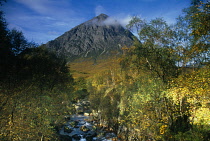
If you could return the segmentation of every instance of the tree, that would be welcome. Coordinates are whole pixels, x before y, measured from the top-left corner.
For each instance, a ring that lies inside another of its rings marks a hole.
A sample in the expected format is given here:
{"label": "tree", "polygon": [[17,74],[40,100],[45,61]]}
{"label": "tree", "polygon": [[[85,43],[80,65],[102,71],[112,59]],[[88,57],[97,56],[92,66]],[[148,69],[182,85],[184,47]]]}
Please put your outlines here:
{"label": "tree", "polygon": [[[209,42],[210,38],[209,33],[210,35],[209,18],[210,13],[209,11],[209,7],[210,3],[208,1],[204,2],[203,1],[193,0],[190,7],[183,10],[184,14],[183,15],[179,17],[177,24],[178,37],[180,38],[184,37],[184,43],[186,44],[183,44],[183,40],[181,41],[180,39],[181,46],[183,46],[182,49],[182,55],[184,59],[183,61],[183,65],[185,66],[191,64],[195,67],[196,66],[201,66],[209,61]],[[178,28],[179,28],[184,29],[182,33]]]}
{"label": "tree", "polygon": [[0,88],[0,94],[1,98],[0,103],[0,117],[1,121],[0,124],[2,128],[1,130],[0,139],[5,140],[23,140],[21,139],[37,140],[42,138],[47,140],[48,139],[55,139],[56,135],[53,126],[58,126],[62,120],[64,114],[69,114],[73,111],[69,102],[74,99],[72,99],[70,93],[73,89],[73,79],[66,64],[65,60],[59,58],[54,54],[41,47],[36,48],[29,48],[16,55],[15,63],[9,73],[1,83]]}
{"label": "tree", "polygon": [[[122,66],[124,64],[130,64],[129,67],[137,69],[144,69],[149,70],[156,75],[165,81],[166,81],[171,77],[176,77],[177,75],[177,69],[175,59],[175,54],[173,54],[174,40],[174,32],[171,27],[169,27],[163,19],[159,18],[152,20],[148,23],[141,24],[143,20],[136,20],[135,16],[135,21],[133,24],[132,21],[129,25],[130,29],[133,26],[138,25],[142,25],[140,26],[139,27],[139,38],[140,42],[136,40],[134,44],[134,47],[130,49],[130,51],[125,56],[126,59],[123,59],[121,62]],[[139,24],[135,22],[139,22],[141,22]]]}
{"label": "tree", "polygon": [[[73,110],[71,106],[72,97],[69,93],[73,92],[73,79],[68,67],[64,58],[60,58],[51,52],[50,52],[43,47],[38,47],[35,43],[27,41],[22,32],[14,29],[12,30],[7,29],[7,23],[3,16],[3,12],[0,12],[0,88],[0,140],[54,140],[58,139],[55,128],[56,130],[64,121],[63,115],[71,115]],[[0,0],[0,4],[2,4],[3,0]]]}
{"label": "tree", "polygon": [[[208,106],[210,88],[209,85],[209,66],[205,66],[205,67],[195,71],[181,75],[177,78],[172,81],[174,82],[171,82],[171,88],[166,91],[166,97],[167,97],[173,101],[171,101],[172,103],[171,108],[173,109],[173,113],[171,114],[172,120],[173,121],[170,127],[170,128],[172,132],[177,134],[180,138],[186,135],[188,134],[189,136],[185,136],[189,139],[190,135],[189,133],[191,129],[194,134],[195,134],[194,139],[200,140],[202,137],[204,141],[209,139],[208,134],[208,130],[209,126],[208,123],[210,120],[209,116],[206,116],[209,111],[209,104]],[[182,136],[179,132],[183,133],[183,135]]]}
{"label": "tree", "polygon": [[[58,57],[53,53],[48,51],[46,48],[42,47],[37,47],[39,48],[33,48],[27,49],[20,54],[20,60],[19,65],[23,65],[20,67],[23,68],[21,74],[26,77],[28,76],[28,78],[33,80],[38,85],[39,85],[40,90],[43,90],[45,88],[52,90],[53,89],[55,85],[60,84],[74,80],[72,78],[73,77],[69,74],[69,70],[64,59]],[[68,78],[72,79],[72,80],[65,80]]]}
{"label": "tree", "polygon": [[143,27],[144,27],[146,23],[145,24],[146,21],[141,19],[141,18],[137,16],[133,16],[131,20],[129,22],[127,26],[126,24],[126,27],[127,29],[132,31],[138,34],[139,32],[142,28]]}
{"label": "tree", "polygon": [[[203,58],[208,56],[209,48],[207,50],[208,40],[203,40],[209,38],[207,25],[200,16],[194,21],[190,15],[197,15],[191,12],[179,17],[175,26],[169,26],[163,19],[159,18],[147,22],[137,17],[133,18],[127,27],[138,32],[139,37],[135,39],[132,47],[128,48],[124,47],[122,58],[120,60],[120,70],[112,70],[98,74],[88,81],[88,90],[90,93],[89,98],[93,108],[103,115],[100,119],[106,123],[111,123],[118,126],[117,131],[122,140],[185,140],[209,140],[209,89],[209,60]],[[179,74],[178,69],[187,67],[190,63],[196,65],[197,61],[206,64],[191,71],[189,70]],[[208,2],[200,6],[201,1],[194,1],[193,5],[199,5],[199,7],[204,7],[208,6]],[[197,23],[203,24],[205,31],[196,26]],[[208,12],[208,9],[203,8],[203,11]],[[201,15],[200,11],[195,7]],[[204,17],[208,17],[207,13]],[[194,46],[199,44],[199,47]]]}
{"label": "tree", "polygon": [[28,43],[24,36],[22,32],[15,29],[11,29],[13,30],[9,31],[9,35],[8,35],[10,39],[11,46],[12,48],[11,47],[12,52],[16,55],[21,53],[21,52],[27,48],[28,48],[30,43]]}
{"label": "tree", "polygon": [[6,76],[9,71],[10,70],[12,66],[13,54],[11,50],[11,46],[9,36],[8,37],[9,33],[7,28],[7,24],[6,21],[4,17],[3,11],[0,11],[0,40],[1,38],[0,43],[0,79],[2,80],[4,76]]}

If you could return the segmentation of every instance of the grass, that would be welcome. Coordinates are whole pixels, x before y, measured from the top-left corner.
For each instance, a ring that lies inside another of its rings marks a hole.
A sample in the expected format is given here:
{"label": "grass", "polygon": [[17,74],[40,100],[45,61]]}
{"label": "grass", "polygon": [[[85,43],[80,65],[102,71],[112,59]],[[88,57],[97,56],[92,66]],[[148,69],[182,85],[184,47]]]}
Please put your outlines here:
{"label": "grass", "polygon": [[74,78],[76,79],[80,77],[89,78],[93,76],[94,74],[108,70],[121,67],[119,65],[119,57],[117,56],[113,56],[115,57],[109,57],[105,59],[103,58],[101,58],[95,61],[94,60],[90,58],[84,59],[80,59],[70,63],[69,64],[71,72]]}

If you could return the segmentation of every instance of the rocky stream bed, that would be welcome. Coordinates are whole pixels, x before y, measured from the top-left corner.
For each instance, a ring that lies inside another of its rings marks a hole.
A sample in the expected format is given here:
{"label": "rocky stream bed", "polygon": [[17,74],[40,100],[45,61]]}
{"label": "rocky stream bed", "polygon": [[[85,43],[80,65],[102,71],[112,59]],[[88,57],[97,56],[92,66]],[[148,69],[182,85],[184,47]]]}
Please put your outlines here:
{"label": "rocky stream bed", "polygon": [[89,106],[90,105],[88,101],[84,101],[84,100],[79,102],[74,105],[76,110],[76,114],[71,116],[67,116],[68,121],[63,125],[59,132],[60,136],[62,141],[118,141],[116,134],[113,133],[106,130],[105,129],[105,128],[98,126],[98,123],[94,120],[90,109]]}

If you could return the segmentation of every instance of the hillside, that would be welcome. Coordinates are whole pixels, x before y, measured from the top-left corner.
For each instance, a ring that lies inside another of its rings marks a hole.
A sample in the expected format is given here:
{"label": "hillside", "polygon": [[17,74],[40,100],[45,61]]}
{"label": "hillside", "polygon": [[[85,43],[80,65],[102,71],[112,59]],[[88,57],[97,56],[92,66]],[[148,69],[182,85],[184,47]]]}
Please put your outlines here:
{"label": "hillside", "polygon": [[96,74],[100,72],[106,71],[112,69],[116,69],[120,67],[119,64],[119,57],[113,56],[115,57],[110,57],[106,59],[98,59],[97,62],[89,58],[90,59],[84,60],[79,60],[69,63],[69,66],[72,74],[75,79],[81,77],[87,78],[91,77]]}

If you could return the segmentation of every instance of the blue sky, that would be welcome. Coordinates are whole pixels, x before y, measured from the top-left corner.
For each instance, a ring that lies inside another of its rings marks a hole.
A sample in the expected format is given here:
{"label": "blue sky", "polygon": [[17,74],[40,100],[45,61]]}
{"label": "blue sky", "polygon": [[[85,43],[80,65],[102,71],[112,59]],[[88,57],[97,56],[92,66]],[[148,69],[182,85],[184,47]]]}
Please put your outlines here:
{"label": "blue sky", "polygon": [[65,32],[78,25],[102,13],[106,14],[111,17],[119,21],[121,24],[126,25],[132,16],[137,15],[144,19],[149,20],[159,17],[162,17],[170,24],[174,23],[176,18],[182,13],[182,8],[187,8],[190,4],[190,0],[7,0],[1,8],[5,13],[5,17],[8,23],[8,26],[10,29],[15,28],[22,31],[27,39],[30,41],[33,41],[40,44],[52,40],[61,35]]}

